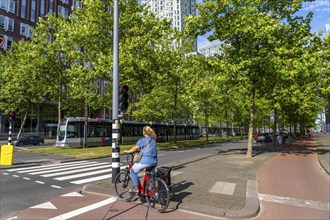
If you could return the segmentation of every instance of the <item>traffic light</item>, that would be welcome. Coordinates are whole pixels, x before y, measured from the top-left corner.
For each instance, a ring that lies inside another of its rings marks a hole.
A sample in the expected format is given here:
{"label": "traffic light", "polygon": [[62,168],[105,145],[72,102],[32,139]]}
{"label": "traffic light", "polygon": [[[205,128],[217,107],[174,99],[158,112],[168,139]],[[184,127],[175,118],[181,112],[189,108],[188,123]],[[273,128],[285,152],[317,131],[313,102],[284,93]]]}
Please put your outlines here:
{"label": "traffic light", "polygon": [[15,120],[15,113],[13,110],[11,113],[10,111],[9,118],[10,121]]}
{"label": "traffic light", "polygon": [[129,105],[128,100],[129,96],[128,93],[129,87],[126,85],[122,86],[121,85],[119,92],[119,110],[122,111],[126,111]]}

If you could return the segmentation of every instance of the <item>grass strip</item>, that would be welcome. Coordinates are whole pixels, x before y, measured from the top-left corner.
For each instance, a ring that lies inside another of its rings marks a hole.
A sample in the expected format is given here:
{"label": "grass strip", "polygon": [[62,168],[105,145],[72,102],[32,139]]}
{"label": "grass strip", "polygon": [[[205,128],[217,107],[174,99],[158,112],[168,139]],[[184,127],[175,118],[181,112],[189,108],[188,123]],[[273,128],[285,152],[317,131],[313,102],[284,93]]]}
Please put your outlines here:
{"label": "grass strip", "polygon": [[[99,147],[89,147],[85,148],[79,147],[60,147],[38,148],[19,150],[20,151],[45,154],[52,154],[72,157],[80,159],[87,159],[107,157],[112,157],[112,146],[101,146]],[[203,145],[210,144],[219,143],[228,141],[239,140],[247,137],[229,137],[227,138],[213,137],[208,140],[205,138],[201,138],[197,140],[191,140],[177,141],[176,143],[172,142],[157,143],[157,150],[181,149],[187,147],[199,147]],[[134,145],[132,144],[128,145],[120,145],[120,153],[122,153],[126,150],[130,149]]]}

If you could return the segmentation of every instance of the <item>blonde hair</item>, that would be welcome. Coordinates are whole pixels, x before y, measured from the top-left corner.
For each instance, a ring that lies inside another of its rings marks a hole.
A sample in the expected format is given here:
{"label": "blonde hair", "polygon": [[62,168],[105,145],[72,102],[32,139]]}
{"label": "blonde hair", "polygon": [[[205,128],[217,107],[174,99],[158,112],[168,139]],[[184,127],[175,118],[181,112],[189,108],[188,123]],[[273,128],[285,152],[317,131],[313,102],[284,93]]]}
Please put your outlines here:
{"label": "blonde hair", "polygon": [[143,132],[145,135],[149,135],[152,139],[156,140],[157,138],[157,136],[154,130],[149,126],[144,126],[143,128]]}

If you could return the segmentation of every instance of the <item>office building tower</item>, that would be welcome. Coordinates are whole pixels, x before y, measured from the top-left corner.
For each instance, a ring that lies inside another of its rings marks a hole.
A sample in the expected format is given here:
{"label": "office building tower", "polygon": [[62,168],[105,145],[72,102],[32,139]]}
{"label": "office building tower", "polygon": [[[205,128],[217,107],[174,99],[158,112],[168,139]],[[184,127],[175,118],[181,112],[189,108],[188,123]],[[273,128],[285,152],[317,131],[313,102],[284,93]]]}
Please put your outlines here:
{"label": "office building tower", "polygon": [[[149,7],[149,11],[153,12],[156,16],[162,19],[166,18],[167,20],[171,21],[172,26],[180,31],[182,31],[185,26],[186,26],[185,17],[190,15],[195,16],[196,16],[196,10],[195,3],[196,5],[196,0],[141,0],[141,4],[147,5]],[[193,51],[197,51],[197,41],[196,41],[194,46]]]}

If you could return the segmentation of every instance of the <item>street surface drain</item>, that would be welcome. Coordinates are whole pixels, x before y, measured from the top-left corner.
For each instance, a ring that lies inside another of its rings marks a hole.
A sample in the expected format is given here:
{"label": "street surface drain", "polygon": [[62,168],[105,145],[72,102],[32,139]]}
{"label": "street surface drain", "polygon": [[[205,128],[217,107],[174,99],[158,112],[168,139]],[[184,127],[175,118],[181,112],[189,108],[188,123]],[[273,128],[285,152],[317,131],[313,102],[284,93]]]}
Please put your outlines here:
{"label": "street surface drain", "polygon": [[235,186],[236,188],[236,183],[220,182],[216,182],[215,184],[210,190],[211,193],[216,193],[228,195],[232,195],[234,194]]}

